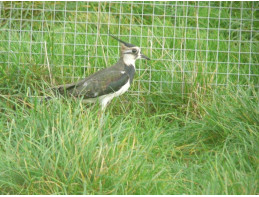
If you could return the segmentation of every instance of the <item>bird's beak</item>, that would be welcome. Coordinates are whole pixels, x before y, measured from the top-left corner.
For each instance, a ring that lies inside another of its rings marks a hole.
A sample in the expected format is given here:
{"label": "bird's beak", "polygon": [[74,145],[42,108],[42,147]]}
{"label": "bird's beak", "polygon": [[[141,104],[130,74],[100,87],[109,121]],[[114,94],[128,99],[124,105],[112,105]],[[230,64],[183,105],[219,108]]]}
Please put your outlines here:
{"label": "bird's beak", "polygon": [[150,58],[149,58],[143,54],[141,52],[141,58],[144,59],[150,60]]}

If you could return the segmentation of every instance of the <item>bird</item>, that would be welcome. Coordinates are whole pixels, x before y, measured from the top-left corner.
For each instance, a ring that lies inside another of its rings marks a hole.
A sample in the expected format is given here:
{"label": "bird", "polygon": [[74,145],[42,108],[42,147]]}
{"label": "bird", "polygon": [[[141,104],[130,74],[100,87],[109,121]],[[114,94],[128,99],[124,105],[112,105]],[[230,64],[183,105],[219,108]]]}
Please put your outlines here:
{"label": "bird", "polygon": [[91,75],[74,83],[67,84],[58,86],[53,89],[61,95],[68,95],[77,98],[83,98],[83,102],[92,103],[98,101],[101,105],[102,112],[108,104],[112,99],[121,95],[125,93],[130,87],[133,81],[134,76],[136,71],[135,64],[136,60],[141,59],[151,60],[141,52],[141,48],[135,45],[125,42],[118,38],[110,34],[108,35],[121,43],[120,53],[120,57],[116,64],[98,71]]}

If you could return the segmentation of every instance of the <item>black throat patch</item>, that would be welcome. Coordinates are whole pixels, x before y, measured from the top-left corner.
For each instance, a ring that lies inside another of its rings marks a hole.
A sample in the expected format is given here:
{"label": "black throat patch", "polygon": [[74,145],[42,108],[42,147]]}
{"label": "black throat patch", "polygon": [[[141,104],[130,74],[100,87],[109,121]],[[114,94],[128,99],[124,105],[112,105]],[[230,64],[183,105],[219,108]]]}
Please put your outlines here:
{"label": "black throat patch", "polygon": [[135,71],[135,67],[132,65],[127,65],[125,64],[124,66],[125,72],[129,75],[130,79],[130,85],[132,82],[134,77]]}

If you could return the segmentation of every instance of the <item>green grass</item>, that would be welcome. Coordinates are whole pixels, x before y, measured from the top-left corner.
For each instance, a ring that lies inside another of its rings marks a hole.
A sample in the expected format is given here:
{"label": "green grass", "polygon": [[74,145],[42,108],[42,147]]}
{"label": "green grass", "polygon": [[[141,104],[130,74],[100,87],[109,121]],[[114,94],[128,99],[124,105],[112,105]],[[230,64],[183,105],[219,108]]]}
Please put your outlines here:
{"label": "green grass", "polygon": [[[219,10],[215,8],[198,10],[192,7],[188,8],[189,19],[169,17],[164,21],[164,16],[152,17],[148,15],[143,16],[143,24],[148,25],[152,24],[165,26],[165,31],[161,31],[161,27],[140,26],[142,19],[140,15],[120,17],[116,14],[110,16],[104,13],[109,10],[108,3],[79,3],[78,10],[85,11],[75,16],[72,12],[45,12],[46,23],[34,21],[33,26],[34,34],[30,34],[31,25],[30,20],[42,20],[42,11],[10,10],[11,2],[4,2],[5,9],[1,9],[1,18],[30,19],[22,23],[13,20],[11,27],[7,20],[1,20],[0,28],[0,119],[0,194],[259,194],[258,182],[259,172],[259,137],[258,132],[259,128],[258,55],[254,54],[240,57],[234,52],[227,54],[201,51],[201,49],[228,51],[239,51],[239,35],[237,30],[228,34],[229,20],[220,21],[220,27],[227,29],[218,35],[217,30],[211,30],[209,36],[210,40],[207,44],[207,31],[201,29],[208,28],[208,20],[203,18],[197,22],[195,17],[198,12],[201,17],[209,16],[215,18],[219,17]],[[102,128],[100,125],[98,105],[86,105],[79,101],[68,99],[54,99],[48,102],[42,102],[40,96],[48,94],[46,87],[72,81],[90,74],[98,69],[112,64],[117,60],[118,52],[117,47],[108,48],[107,46],[117,46],[117,42],[109,38],[107,45],[107,36],[97,37],[95,33],[106,34],[108,29],[107,24],[95,25],[98,18],[100,23],[107,23],[107,17],[113,25],[108,28],[114,34],[129,35],[129,26],[117,24],[138,24],[131,27],[132,43],[140,43],[144,52],[154,60],[147,62],[137,62],[137,67],[141,69],[136,75],[131,91],[113,100],[106,110]],[[143,6],[144,13],[153,13],[153,7],[156,14],[163,15],[164,11],[169,15],[184,16],[187,10],[183,7],[178,7],[177,12],[172,7],[176,2],[169,2],[167,6]],[[120,3],[113,3],[110,12],[131,13],[131,4],[123,4],[120,11]],[[241,52],[249,51],[258,52],[259,48],[258,42],[242,42]],[[258,41],[258,35],[243,31],[241,41]],[[198,39],[184,41],[184,36],[196,38],[196,29],[168,28],[175,26],[199,27]],[[46,41],[52,76],[52,82],[49,77],[44,46]],[[32,7],[31,2],[12,2],[12,8]],[[258,20],[258,15],[247,9],[242,16],[244,20],[252,15]],[[65,31],[83,33],[76,35],[67,33],[65,37],[60,32],[64,32],[64,25],[63,21],[68,21]],[[134,4],[134,14],[142,13],[142,4]],[[245,20],[241,23],[243,29],[250,30],[252,23]],[[222,9],[220,14],[221,18],[229,18],[229,9]],[[214,19],[209,22],[210,29],[218,28],[218,21]],[[240,29],[240,21],[232,20],[231,28]],[[240,10],[232,9],[232,19],[240,17]],[[45,3],[45,9],[54,10],[54,3]],[[65,8],[63,2],[56,2],[56,10]],[[67,3],[67,10],[75,10],[75,3]],[[43,3],[34,2],[33,8],[43,8]],[[90,24],[74,24],[76,16],[78,22],[88,20]],[[251,8],[252,2],[243,2],[243,8]],[[185,53],[175,50],[173,53],[172,48],[177,49],[193,49]],[[233,65],[217,64],[212,62],[224,62],[229,60]],[[234,40],[230,44],[226,42],[218,43],[217,38],[221,40]],[[156,81],[166,81],[170,83],[148,83],[149,80]],[[232,6],[239,8],[241,2],[233,2]],[[8,31],[8,27],[14,30],[21,30],[21,24],[24,32]],[[251,61],[251,67],[239,65]],[[173,34],[177,39],[166,38],[163,45],[163,37],[172,37]],[[230,6],[230,2],[223,2],[221,6]],[[212,2],[210,6],[218,6],[219,2]],[[95,34],[85,37],[84,32]],[[194,60],[198,62],[185,62],[181,60]],[[140,42],[139,31],[144,36]],[[228,86],[213,86],[217,83]],[[159,70],[151,73],[150,68]],[[63,49],[62,42],[68,43]],[[198,5],[208,5],[206,1]],[[197,45],[198,53],[193,52]],[[195,72],[187,72],[183,75],[182,70]],[[254,2],[254,7],[258,6],[258,2]],[[43,34],[36,30],[45,30]],[[229,75],[217,74],[229,72]],[[103,10],[98,15],[97,9]],[[165,50],[156,49],[164,46]],[[13,41],[9,47],[8,40]],[[153,50],[149,48],[152,42]],[[101,46],[95,47],[96,42]],[[188,4],[195,5],[195,1]],[[178,5],[187,3],[178,2]]]}

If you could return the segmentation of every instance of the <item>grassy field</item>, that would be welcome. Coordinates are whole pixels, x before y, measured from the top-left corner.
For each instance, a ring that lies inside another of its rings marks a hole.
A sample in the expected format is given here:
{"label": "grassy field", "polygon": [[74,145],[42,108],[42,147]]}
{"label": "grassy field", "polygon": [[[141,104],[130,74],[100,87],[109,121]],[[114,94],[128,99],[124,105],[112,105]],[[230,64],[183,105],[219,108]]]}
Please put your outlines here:
{"label": "grassy field", "polygon": [[[119,3],[93,3],[81,2],[77,3],[3,2],[0,14],[0,176],[0,194],[259,194],[259,133],[259,95],[258,91],[259,77],[259,60],[258,13],[254,10],[247,9],[241,13],[240,9],[218,9],[218,7],[251,8],[259,7],[259,2],[211,2],[211,8],[194,8],[197,3],[178,2],[168,2],[166,6],[161,2],[143,4]],[[98,105],[86,105],[68,98],[60,99],[56,98],[44,103],[40,97],[50,93],[46,90],[51,86],[77,80],[116,62],[119,53],[117,42],[107,36],[107,32],[124,35],[121,39],[140,45],[151,61],[138,61],[135,79],[130,91],[122,96],[113,100],[106,110],[102,127],[98,114],[100,109]],[[47,56],[51,69],[51,80],[47,64]],[[208,2],[200,2],[199,6],[208,6]],[[164,13],[173,17],[163,17]],[[244,30],[240,36],[240,27]],[[239,21],[240,15],[245,20]],[[157,17],[151,17],[152,12]],[[250,32],[251,27],[256,31]],[[133,35],[129,39],[126,35]],[[73,12],[77,8],[78,13]],[[197,14],[200,18],[197,22]]]}

